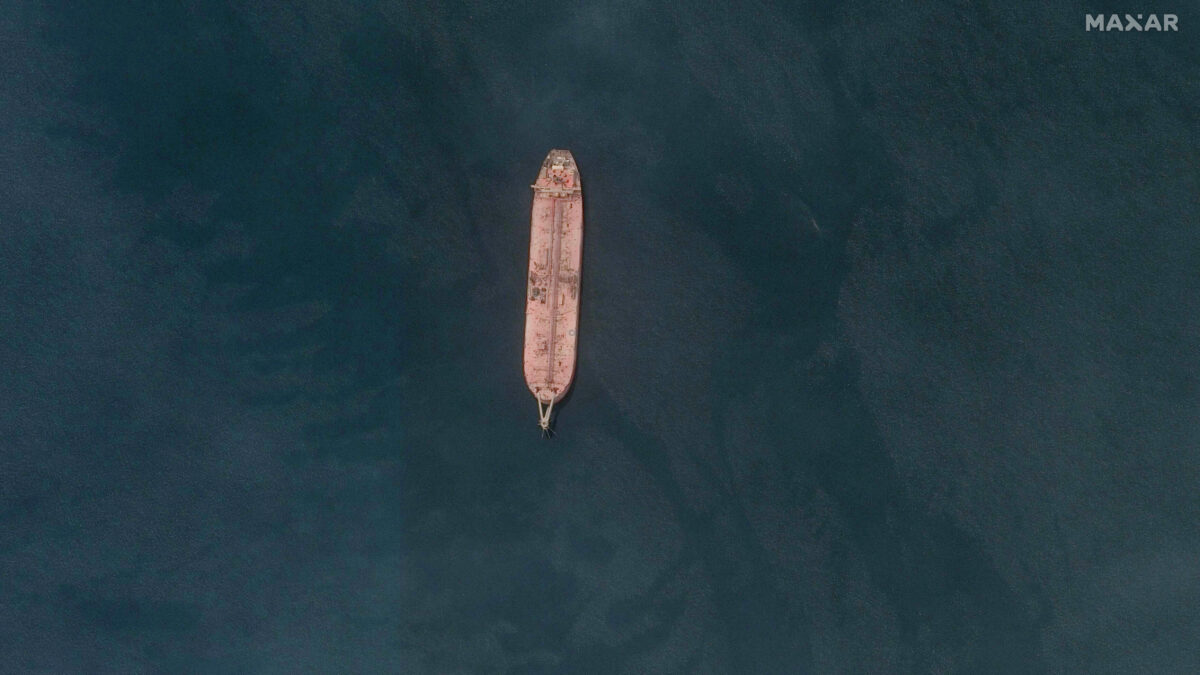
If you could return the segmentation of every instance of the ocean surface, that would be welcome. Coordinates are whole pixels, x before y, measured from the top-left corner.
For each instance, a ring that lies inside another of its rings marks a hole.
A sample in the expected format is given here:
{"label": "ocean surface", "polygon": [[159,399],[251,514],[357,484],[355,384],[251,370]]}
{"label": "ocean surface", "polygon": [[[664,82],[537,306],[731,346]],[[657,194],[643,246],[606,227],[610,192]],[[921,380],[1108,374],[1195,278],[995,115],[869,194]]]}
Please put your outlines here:
{"label": "ocean surface", "polygon": [[[1114,7],[1069,1],[1038,8],[983,1],[806,3],[610,2],[56,2],[9,0],[0,5],[0,661],[3,673],[1178,673],[1200,671],[1200,12],[1191,1],[1120,8],[1180,15],[1175,33],[1085,31],[1085,15]],[[570,148],[582,169],[586,210],[580,353],[573,394],[555,409],[555,438],[544,440],[520,369],[531,183],[548,149]]]}

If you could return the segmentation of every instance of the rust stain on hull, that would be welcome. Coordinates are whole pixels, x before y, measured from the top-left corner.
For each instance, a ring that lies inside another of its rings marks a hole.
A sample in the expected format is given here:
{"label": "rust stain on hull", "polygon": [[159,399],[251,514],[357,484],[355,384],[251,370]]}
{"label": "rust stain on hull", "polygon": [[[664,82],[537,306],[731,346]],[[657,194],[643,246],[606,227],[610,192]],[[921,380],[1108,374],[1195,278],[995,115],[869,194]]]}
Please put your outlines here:
{"label": "rust stain on hull", "polygon": [[[524,372],[527,385],[541,406],[551,405],[563,397],[571,385],[575,368],[578,333],[579,292],[583,230],[583,207],[580,176],[570,151],[555,149],[548,154],[533,185],[533,194],[524,351]],[[549,413],[541,415],[543,429],[547,428]]]}

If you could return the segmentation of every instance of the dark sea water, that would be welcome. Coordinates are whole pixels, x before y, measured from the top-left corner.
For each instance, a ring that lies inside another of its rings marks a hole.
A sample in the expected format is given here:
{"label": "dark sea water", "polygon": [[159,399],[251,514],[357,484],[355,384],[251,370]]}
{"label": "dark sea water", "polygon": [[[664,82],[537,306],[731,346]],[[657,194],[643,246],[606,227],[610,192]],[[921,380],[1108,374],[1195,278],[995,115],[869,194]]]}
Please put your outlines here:
{"label": "dark sea water", "polygon": [[[1000,2],[676,3],[75,2],[7,1],[0,6],[0,672],[55,673],[1179,673],[1200,671],[1200,14],[1193,2],[1115,7],[1065,2],[1038,9]],[[581,165],[587,206],[580,348],[574,392],[556,411],[556,438],[543,441],[520,367],[531,182],[550,148],[570,148]],[[1086,33],[1086,12],[1176,12],[1178,33]]]}

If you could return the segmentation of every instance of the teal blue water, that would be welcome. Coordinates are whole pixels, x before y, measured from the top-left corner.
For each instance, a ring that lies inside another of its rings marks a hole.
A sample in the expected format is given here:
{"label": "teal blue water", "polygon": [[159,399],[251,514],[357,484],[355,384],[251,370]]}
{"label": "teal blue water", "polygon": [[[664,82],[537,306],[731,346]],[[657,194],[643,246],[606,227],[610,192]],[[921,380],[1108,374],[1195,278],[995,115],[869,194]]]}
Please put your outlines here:
{"label": "teal blue water", "polygon": [[[800,673],[853,672],[1191,672],[1200,662],[1193,637],[1200,625],[1197,387],[1200,55],[1187,6],[1142,9],[1179,13],[1178,33],[1088,33],[1084,3],[1018,11],[996,3],[684,4],[497,4],[134,2],[85,9],[24,0],[0,10],[0,115],[0,389],[0,660],[10,672]],[[579,363],[572,395],[555,409],[555,438],[543,439],[520,369],[531,182],[547,150],[570,148],[581,168],[587,205]]]}

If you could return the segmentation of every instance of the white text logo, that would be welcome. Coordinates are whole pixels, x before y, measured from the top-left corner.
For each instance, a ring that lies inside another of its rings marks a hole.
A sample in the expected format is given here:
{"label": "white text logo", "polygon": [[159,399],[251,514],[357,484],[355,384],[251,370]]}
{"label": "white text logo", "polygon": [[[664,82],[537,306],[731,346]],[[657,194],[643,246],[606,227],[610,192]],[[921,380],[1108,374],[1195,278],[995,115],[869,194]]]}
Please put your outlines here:
{"label": "white text logo", "polygon": [[1106,15],[1102,14],[1094,15],[1088,14],[1085,18],[1085,30],[1113,31],[1124,32],[1137,31],[1178,31],[1178,16],[1174,14],[1163,14],[1160,21],[1159,15],[1155,14],[1146,15],[1140,14],[1134,15],[1126,14],[1122,15],[1114,14]]}

